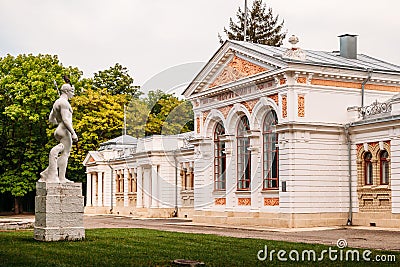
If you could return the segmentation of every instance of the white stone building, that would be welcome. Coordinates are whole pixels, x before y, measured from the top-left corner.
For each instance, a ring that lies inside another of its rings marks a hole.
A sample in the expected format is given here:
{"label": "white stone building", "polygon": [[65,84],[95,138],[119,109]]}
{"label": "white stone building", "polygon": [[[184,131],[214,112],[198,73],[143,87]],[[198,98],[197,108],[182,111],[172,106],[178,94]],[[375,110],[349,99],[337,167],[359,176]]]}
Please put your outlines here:
{"label": "white stone building", "polygon": [[83,163],[86,167],[87,177],[87,188],[85,214],[120,214],[147,217],[171,217],[177,214],[182,217],[192,217],[194,199],[193,190],[194,179],[193,168],[193,146],[188,143],[194,132],[183,134],[167,136],[156,135],[137,139],[128,135],[124,135],[101,144],[99,151],[90,151]]}
{"label": "white stone building", "polygon": [[296,38],[291,38],[293,48],[274,47],[246,42],[226,41],[199,73],[184,92],[185,97],[193,102],[195,117],[194,160],[194,221],[201,222],[289,227],[323,226],[352,224],[396,227],[400,226],[400,113],[399,100],[395,95],[400,92],[400,67],[362,54],[357,54],[357,36],[344,34],[340,39],[340,51],[330,52],[302,50],[296,46]]}

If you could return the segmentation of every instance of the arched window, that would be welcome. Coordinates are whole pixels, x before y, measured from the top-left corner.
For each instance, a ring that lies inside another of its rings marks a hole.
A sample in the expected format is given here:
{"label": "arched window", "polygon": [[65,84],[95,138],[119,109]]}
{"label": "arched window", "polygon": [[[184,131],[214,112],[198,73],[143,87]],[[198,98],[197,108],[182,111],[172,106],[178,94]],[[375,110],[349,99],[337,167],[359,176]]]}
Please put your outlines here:
{"label": "arched window", "polygon": [[372,160],[372,155],[370,152],[366,152],[364,156],[364,175],[365,185],[372,185],[373,183],[373,168],[371,160]]}
{"label": "arched window", "polygon": [[215,128],[214,135],[214,189],[217,190],[225,190],[226,188],[226,161],[225,146],[225,142],[221,140],[221,136],[225,134],[225,130],[224,127],[221,122],[218,122]]}
{"label": "arched window", "polygon": [[250,144],[250,140],[248,136],[248,131],[250,130],[248,118],[244,115],[240,118],[237,130],[237,168],[238,190],[250,190],[251,172],[251,155],[249,149]]}
{"label": "arched window", "polygon": [[380,154],[380,182],[382,185],[386,185],[389,184],[389,163],[388,158],[389,156],[387,151],[386,150],[382,150]]}
{"label": "arched window", "polygon": [[277,118],[276,113],[271,109],[266,115],[264,119],[263,126],[263,185],[263,189],[279,189],[279,153],[277,145],[278,137],[276,130]]}

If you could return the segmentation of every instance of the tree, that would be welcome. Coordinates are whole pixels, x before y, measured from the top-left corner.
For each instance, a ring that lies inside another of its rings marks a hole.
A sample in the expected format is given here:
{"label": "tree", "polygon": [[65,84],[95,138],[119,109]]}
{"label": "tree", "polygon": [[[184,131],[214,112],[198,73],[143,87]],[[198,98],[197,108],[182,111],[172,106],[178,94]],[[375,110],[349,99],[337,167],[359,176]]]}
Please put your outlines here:
{"label": "tree", "polygon": [[167,135],[176,134],[193,131],[194,126],[192,105],[189,101],[181,100],[171,94],[167,94],[160,90],[153,91],[150,91],[146,97],[142,99],[132,99],[126,107],[127,133],[136,137],[137,138],[157,134]]}
{"label": "tree", "polygon": [[[268,13],[266,10],[266,6],[263,2],[263,0],[255,0],[250,11],[247,13],[246,20],[247,20],[246,41],[273,46],[281,46],[287,32],[282,33],[284,21],[278,24],[278,14],[275,18],[272,12],[272,8],[268,8]],[[239,6],[236,16],[238,20],[237,24],[230,17],[229,30],[224,28],[225,33],[230,40],[244,41],[244,22],[245,14]],[[221,45],[223,42],[221,35],[218,35]]]}
{"label": "tree", "polygon": [[161,108],[161,107],[158,102],[161,99],[166,99],[172,96],[171,94],[168,94],[159,89],[154,91],[153,90],[148,92],[147,97],[142,100],[147,104],[147,105],[149,109],[150,109],[152,113],[159,113]]}
{"label": "tree", "polygon": [[108,70],[100,71],[94,74],[93,87],[98,90],[103,89],[107,89],[111,95],[126,94],[134,98],[138,98],[142,94],[139,86],[133,86],[133,78],[131,78],[126,67],[121,66],[120,64],[116,63],[114,67],[110,67]]}
{"label": "tree", "polygon": [[43,55],[34,56],[30,54],[15,57],[8,55],[0,60],[0,193],[10,192],[15,198],[15,213],[21,212],[20,198],[35,189],[35,183],[40,177],[40,172],[48,165],[48,145],[55,137],[46,135],[46,130],[49,126],[48,119],[52,104],[57,99],[57,92],[54,87],[53,80],[61,84],[63,75],[67,74],[76,84],[82,74],[77,68],[65,68],[60,63],[57,56]]}
{"label": "tree", "polygon": [[144,137],[145,135],[145,129],[146,123],[150,113],[150,110],[145,100],[139,99],[132,99],[126,107],[126,123],[127,133],[137,138]]}
{"label": "tree", "polygon": [[163,134],[168,135],[173,134],[177,134],[185,132],[192,131],[194,123],[193,122],[193,110],[192,106],[190,102],[185,100],[180,100],[176,97],[169,94],[165,94],[154,104],[152,108],[147,121],[145,130],[147,135],[156,134]]}
{"label": "tree", "polygon": [[73,121],[74,128],[78,135],[79,139],[78,143],[73,148],[71,152],[70,161],[67,174],[69,179],[76,181],[80,181],[84,182],[86,178],[84,167],[82,163],[89,151],[97,150],[101,143],[121,135],[123,126],[124,110],[124,106],[127,102],[128,97],[123,94],[117,94],[113,95],[105,89],[95,90],[88,88],[80,96],[76,96],[70,101],[74,112]]}

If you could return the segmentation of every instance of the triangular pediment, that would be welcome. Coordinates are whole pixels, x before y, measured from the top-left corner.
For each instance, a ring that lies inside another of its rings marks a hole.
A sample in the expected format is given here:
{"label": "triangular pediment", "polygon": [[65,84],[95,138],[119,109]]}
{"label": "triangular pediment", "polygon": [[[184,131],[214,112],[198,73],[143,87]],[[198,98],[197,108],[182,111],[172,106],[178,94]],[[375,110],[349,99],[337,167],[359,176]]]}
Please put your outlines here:
{"label": "triangular pediment", "polygon": [[209,84],[208,88],[216,87],[217,86],[231,82],[239,80],[239,79],[254,75],[261,72],[267,71],[268,69],[264,67],[257,65],[242,58],[236,55],[235,54],[230,61],[223,69],[217,77]]}
{"label": "triangular pediment", "polygon": [[264,53],[264,50],[258,46],[242,42],[226,41],[214,55],[206,64],[185,90],[183,94],[187,97],[190,97],[199,93],[204,93],[210,91],[217,90],[222,86],[234,85],[235,82],[239,82],[243,79],[264,73],[276,70],[287,66],[281,57],[275,57],[272,52]]}
{"label": "triangular pediment", "polygon": [[83,165],[91,164],[95,164],[99,162],[104,161],[104,159],[102,155],[97,151],[89,151],[85,158],[83,162]]}

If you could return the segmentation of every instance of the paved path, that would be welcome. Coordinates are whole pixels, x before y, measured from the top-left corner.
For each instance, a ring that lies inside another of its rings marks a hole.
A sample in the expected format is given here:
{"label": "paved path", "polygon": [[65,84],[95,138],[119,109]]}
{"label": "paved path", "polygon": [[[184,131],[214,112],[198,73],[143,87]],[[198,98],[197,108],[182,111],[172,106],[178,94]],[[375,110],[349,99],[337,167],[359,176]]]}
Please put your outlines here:
{"label": "paved path", "polygon": [[[256,238],[270,240],[310,243],[316,243],[335,246],[338,239],[345,239],[350,247],[397,251],[400,251],[400,228],[393,229],[389,229],[373,227],[327,227],[286,229],[274,228],[246,227],[219,225],[213,225],[197,224],[185,219],[142,219],[124,216],[106,215],[88,215],[84,217],[84,224],[86,229],[101,228],[143,228],[177,232],[196,233],[212,234],[242,238]],[[26,216],[0,216],[0,224],[10,223],[15,224],[19,222],[29,223],[33,224],[34,220],[34,215]],[[265,245],[268,245],[267,240]]]}
{"label": "paved path", "polygon": [[170,231],[192,233],[201,233],[244,238],[256,238],[268,240],[273,240],[294,242],[317,243],[335,246],[338,239],[345,239],[349,247],[360,248],[366,248],[384,250],[400,251],[400,229],[388,229],[372,227],[324,227],[301,229],[288,229],[268,228],[246,227],[238,227],[222,225],[211,225],[197,224],[193,223],[189,220],[177,219],[141,219],[130,217],[106,215],[98,215],[94,216],[85,216],[84,224],[86,228],[143,228]]}

